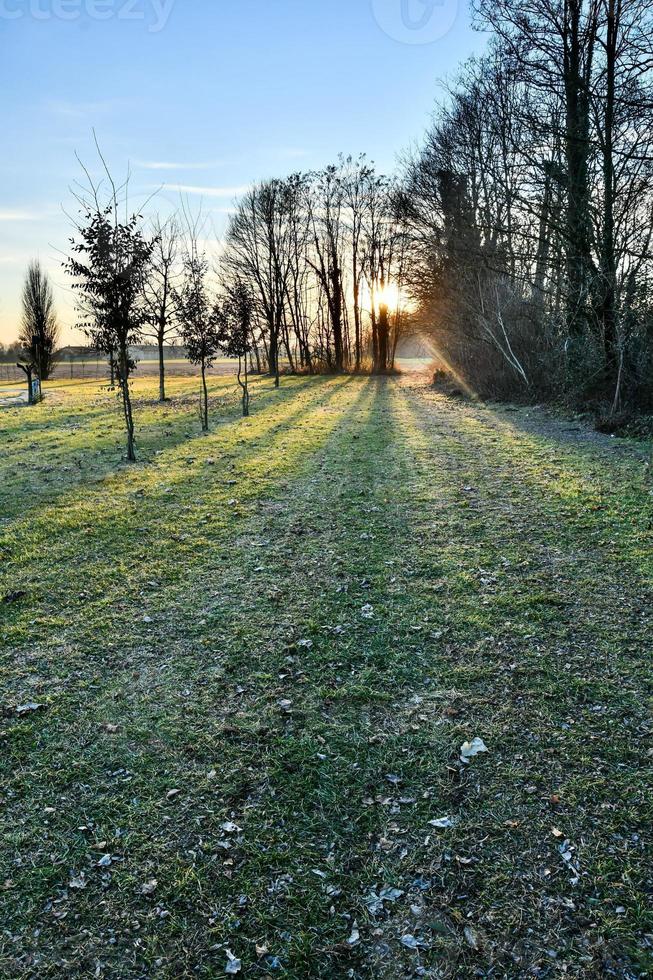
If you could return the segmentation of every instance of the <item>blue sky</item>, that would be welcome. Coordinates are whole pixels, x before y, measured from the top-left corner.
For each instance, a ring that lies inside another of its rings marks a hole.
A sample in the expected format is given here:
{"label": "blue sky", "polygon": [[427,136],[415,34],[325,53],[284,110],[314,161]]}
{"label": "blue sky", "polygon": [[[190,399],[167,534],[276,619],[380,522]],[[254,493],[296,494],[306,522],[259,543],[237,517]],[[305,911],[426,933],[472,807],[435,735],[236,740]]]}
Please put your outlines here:
{"label": "blue sky", "polygon": [[115,174],[122,175],[131,164],[131,198],[137,206],[156,188],[164,186],[150,206],[165,211],[177,204],[181,187],[192,207],[203,205],[218,236],[223,233],[229,207],[238,191],[256,179],[324,165],[343,153],[365,152],[387,173],[394,168],[397,155],[422,134],[438,93],[438,81],[454,73],[458,62],[483,47],[483,37],[471,30],[467,0],[0,0],[0,84],[3,95],[3,142],[0,163],[0,340],[13,339],[17,332],[22,277],[29,258],[40,257],[52,275],[66,340],[78,339],[70,329],[75,320],[70,292],[60,266],[72,228],[64,210],[75,211],[70,186],[82,175],[74,151],[94,170],[98,169],[91,135],[93,127]]}

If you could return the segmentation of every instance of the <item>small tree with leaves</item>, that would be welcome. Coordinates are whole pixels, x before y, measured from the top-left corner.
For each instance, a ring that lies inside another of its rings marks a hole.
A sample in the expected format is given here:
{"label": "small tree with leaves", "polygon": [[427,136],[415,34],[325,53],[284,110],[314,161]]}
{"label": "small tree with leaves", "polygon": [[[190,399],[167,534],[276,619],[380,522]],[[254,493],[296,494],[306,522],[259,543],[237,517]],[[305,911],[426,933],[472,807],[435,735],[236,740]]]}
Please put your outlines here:
{"label": "small tree with leaves", "polygon": [[243,281],[238,278],[229,289],[226,301],[222,310],[222,340],[223,348],[228,357],[238,358],[238,370],[237,379],[242,392],[242,408],[244,418],[250,415],[250,396],[249,389],[248,356],[253,349],[252,338],[252,324],[254,312],[254,299]]}
{"label": "small tree with leaves", "polygon": [[52,288],[47,275],[38,261],[34,261],[29,264],[23,289],[22,300],[23,311],[19,340],[26,359],[33,368],[40,382],[46,381],[50,377],[54,364],[54,359],[60,331],[55,311]]}
{"label": "small tree with leaves", "polygon": [[135,462],[134,426],[130,389],[130,377],[136,365],[130,354],[130,346],[140,342],[143,313],[141,302],[143,281],[150,261],[153,244],[145,239],[140,229],[140,215],[134,215],[125,221],[119,220],[117,195],[114,189],[110,203],[102,208],[95,192],[93,203],[82,202],[82,216],[77,226],[78,240],[71,239],[72,255],[64,266],[75,281],[73,287],[78,293],[78,308],[83,317],[81,328],[97,350],[103,351],[115,360],[116,380],[121,395],[127,436],[127,459]]}
{"label": "small tree with leaves", "polygon": [[218,313],[211,301],[207,282],[209,267],[205,256],[199,253],[194,245],[185,256],[182,286],[176,294],[176,299],[181,338],[189,361],[200,367],[201,385],[200,414],[203,432],[209,432],[208,408],[208,394],[206,373],[212,366],[220,350],[221,341],[220,320]]}

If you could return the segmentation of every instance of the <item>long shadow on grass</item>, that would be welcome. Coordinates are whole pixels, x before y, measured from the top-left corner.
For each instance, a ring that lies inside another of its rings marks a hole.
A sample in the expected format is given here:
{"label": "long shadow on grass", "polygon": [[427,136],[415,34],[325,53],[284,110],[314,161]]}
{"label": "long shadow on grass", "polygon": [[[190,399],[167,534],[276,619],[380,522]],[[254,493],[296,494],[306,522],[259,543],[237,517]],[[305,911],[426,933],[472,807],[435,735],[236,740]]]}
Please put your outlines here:
{"label": "long shadow on grass", "polygon": [[[427,467],[433,439],[398,401],[393,380],[373,380],[323,429],[319,411],[286,460],[280,457],[283,434],[265,448],[272,472],[251,495],[267,507],[219,527],[194,564],[178,554],[182,572],[161,593],[161,614],[148,629],[124,630],[135,604],[113,619],[110,647],[103,633],[69,637],[52,666],[57,688],[48,710],[11,725],[14,769],[7,797],[7,851],[16,861],[5,897],[20,953],[35,947],[44,962],[64,956],[69,975],[84,975],[89,963],[106,962],[106,934],[112,929],[111,970],[118,976],[214,974],[224,967],[223,943],[243,959],[244,972],[259,970],[253,945],[266,946],[292,978],[345,976],[350,967],[369,977],[413,975],[416,955],[400,943],[409,931],[424,940],[420,965],[469,977],[487,963],[462,937],[463,925],[483,921],[497,954],[529,928],[540,948],[553,947],[558,923],[565,942],[573,943],[568,905],[553,919],[554,889],[541,877],[532,888],[529,861],[541,869],[551,823],[570,819],[565,809],[534,824],[536,796],[522,795],[530,755],[546,743],[530,739],[548,702],[516,716],[518,730],[502,730],[504,711],[528,695],[529,676],[515,683],[505,668],[516,652],[505,644],[504,615],[492,606],[483,620],[468,623],[464,596],[429,591],[432,580],[486,568],[520,532],[511,527],[477,538],[479,516],[465,509],[458,477],[493,465],[472,438],[463,456],[455,438],[439,441],[432,475]],[[467,801],[451,779],[446,763],[464,735],[488,734],[491,758],[473,760]],[[387,885],[401,891],[376,920],[369,912],[370,893]],[[106,840],[115,861],[105,882],[88,840]],[[192,505],[192,495],[207,489],[199,477],[189,483],[188,522],[204,519],[213,504]],[[461,824],[438,837],[427,821],[460,811]],[[389,965],[370,966],[378,926],[383,929]],[[82,871],[88,885],[60,900],[71,874]],[[503,825],[516,816],[524,824],[524,845]],[[457,724],[442,716],[451,696],[462,713]],[[43,654],[27,663],[36,676],[49,676]],[[116,924],[137,922],[139,945]],[[477,647],[489,627],[497,630],[487,651]],[[362,934],[360,947],[348,942],[356,919]],[[522,967],[508,960],[500,969],[515,977]],[[479,865],[457,864],[453,855],[470,855]],[[535,674],[541,662],[537,648],[528,664]],[[140,891],[155,876],[154,898]],[[530,556],[530,544],[519,539],[520,555]],[[562,865],[556,850],[549,859],[554,870]],[[507,903],[517,917],[504,925]],[[560,689],[570,676],[558,670]],[[425,911],[412,918],[412,902]]]}
{"label": "long shadow on grass", "polygon": [[[484,504],[493,509],[507,531],[511,530],[510,509],[521,510],[521,517],[548,548],[567,548],[581,572],[584,564],[593,563],[600,568],[599,579],[610,569],[616,582],[623,573],[622,565],[626,561],[640,581],[645,592],[653,583],[653,544],[651,500],[636,458],[609,457],[606,463],[604,446],[584,443],[570,444],[541,432],[533,433],[524,428],[516,428],[499,418],[461,411],[458,416],[447,415],[437,437],[449,440],[464,483],[472,470],[480,464],[491,480],[475,488]],[[416,426],[424,430],[423,401],[403,395]],[[460,505],[462,485],[453,489]],[[437,406],[427,405],[437,415]]]}
{"label": "long shadow on grass", "polygon": [[[78,499],[77,490],[87,486],[89,496],[97,503],[97,495],[130,490],[135,485],[141,486],[154,476],[159,476],[170,465],[179,465],[178,452],[180,446],[200,459],[208,457],[216,450],[216,440],[240,425],[245,438],[252,423],[258,426],[257,437],[263,436],[272,428],[294,421],[302,411],[301,407],[289,412],[299,394],[308,390],[313,401],[319,397],[324,385],[312,381],[310,386],[302,380],[277,398],[273,392],[257,401],[257,408],[247,424],[243,422],[240,412],[234,410],[227,418],[223,415],[213,423],[212,431],[207,436],[197,431],[189,435],[187,430],[176,433],[173,443],[168,439],[161,446],[156,457],[133,466],[121,466],[116,470],[115,459],[109,460],[111,465],[105,469],[100,467],[92,473],[80,469],[77,479],[55,493],[48,489],[48,501],[37,500],[30,508],[22,495],[13,495],[14,512],[18,519],[14,527],[27,526],[31,534],[37,532],[44,522],[55,526],[61,508],[75,504]],[[167,486],[188,480],[190,471],[188,463]],[[160,440],[162,430],[167,430],[166,418],[157,421],[155,432]],[[174,420],[178,428],[186,424],[187,419]],[[12,515],[5,510],[5,520]],[[89,476],[93,483],[88,486]],[[76,448],[70,452],[79,453]]]}
{"label": "long shadow on grass", "polygon": [[[30,433],[26,434],[20,447],[12,446],[11,453],[4,456],[2,465],[5,473],[0,499],[0,515],[5,519],[30,514],[25,482],[28,475],[30,480],[29,496],[34,500],[32,508],[47,509],[59,497],[93,480],[101,480],[116,472],[116,466],[122,462],[119,454],[117,459],[116,440],[122,440],[121,420],[105,407],[97,413],[82,411],[81,436],[83,442],[78,441],[78,415],[75,408],[69,407],[46,426],[53,439],[60,439],[66,428],[75,430],[75,442],[68,435],[65,447],[42,445],[26,458],[31,442]],[[148,411],[157,413],[145,423],[138,410],[141,400],[137,399],[136,406],[141,418],[138,433],[138,450],[142,461],[134,468],[137,473],[151,461],[151,454],[156,450],[166,451],[187,443],[192,448],[192,441],[200,436],[199,429],[189,434],[190,408],[185,405],[180,413],[177,399],[163,406],[153,402]],[[314,379],[304,379],[288,384],[280,392],[255,386],[253,414],[261,414],[270,406],[292,400],[293,393],[316,383]],[[239,407],[226,394],[217,409],[214,404],[212,424],[214,432],[240,419]],[[38,459],[45,464],[47,475],[43,476],[24,465]],[[66,481],[63,486],[55,487],[47,482],[53,475]],[[92,426],[102,420],[106,423],[101,434],[93,430]],[[11,483],[5,474],[11,466],[16,474]],[[55,451],[57,455],[52,465],[48,465],[48,455]],[[43,479],[36,490],[34,484]]]}
{"label": "long shadow on grass", "polygon": [[[446,583],[446,594],[468,611],[468,626],[480,637],[495,632],[507,619],[527,620],[522,631],[540,627],[550,642],[568,642],[574,635],[588,649],[602,650],[607,660],[603,668],[610,675],[609,662],[623,644],[625,626],[642,642],[641,658],[633,649],[630,659],[632,667],[645,665],[644,634],[646,625],[641,608],[651,584],[641,560],[642,538],[647,526],[647,505],[639,488],[634,489],[635,506],[630,513],[623,510],[618,487],[605,488],[604,509],[595,509],[595,485],[590,483],[582,464],[568,457],[555,463],[556,476],[549,481],[532,468],[534,453],[547,451],[547,446],[507,433],[503,442],[488,443],[476,421],[461,418],[458,432],[437,427],[437,447],[448,463],[448,484],[442,487],[438,501],[455,545],[443,541],[439,559],[439,578]],[[424,417],[420,400],[402,397],[408,423],[405,432],[424,454],[432,448],[434,435]],[[624,591],[624,576],[628,576],[628,596],[619,601],[619,616],[615,615],[614,599]],[[619,541],[618,559],[602,545],[607,540]]]}
{"label": "long shadow on grass", "polygon": [[[34,444],[34,437],[45,432],[53,440],[70,439],[71,432],[85,441],[62,447],[71,453],[93,454],[111,438],[112,465],[123,461],[124,443],[124,428],[118,396],[108,394],[98,387],[95,392],[74,392],[69,402],[53,403],[44,402],[34,408],[40,417],[23,415],[16,419],[15,426],[6,426],[0,413],[0,433],[8,450],[4,457],[5,461],[12,462],[10,454],[21,456],[27,451],[42,453],[50,450],[47,440]],[[174,423],[175,427],[185,426],[180,438],[186,436],[189,424],[199,431],[195,391],[188,386],[188,391],[179,392],[176,385],[175,392],[167,402],[161,404],[156,397],[149,398],[139,387],[133,394],[137,444],[146,455],[159,445],[161,429]],[[211,425],[221,425],[223,410],[227,411],[229,417],[239,415],[239,399],[230,378],[221,378],[209,388],[212,397]],[[295,386],[310,383],[316,379],[303,378],[293,379],[277,391],[263,379],[257,378],[252,381],[253,411],[261,401],[282,400]],[[104,438],[98,438],[97,423],[105,424],[101,434]]]}
{"label": "long shadow on grass", "polygon": [[[595,547],[593,557],[602,561],[624,560],[636,562],[644,579],[652,567],[650,560],[653,550],[653,513],[650,495],[644,481],[643,461],[645,453],[640,446],[617,447],[599,437],[591,442],[586,432],[577,439],[569,439],[562,429],[562,424],[544,428],[536,418],[530,423],[517,417],[507,420],[502,413],[459,405],[454,415],[450,405],[446,405],[441,432],[459,448],[468,447],[471,459],[477,452],[511,488],[529,487],[534,492],[528,502],[535,512],[557,511],[557,521],[548,521],[549,543],[556,544],[561,531],[559,517],[572,533],[586,538],[579,545],[583,551],[593,546],[588,533],[602,531],[606,538],[618,532],[619,542],[608,555],[598,554]],[[416,423],[421,425],[420,405],[437,414],[439,407],[427,398],[408,398]],[[621,484],[621,493],[615,493],[617,483]],[[482,494],[488,488],[480,487]]]}
{"label": "long shadow on grass", "polygon": [[[284,472],[293,482],[278,494],[289,506],[266,531],[272,540],[263,557],[230,536],[228,565],[219,584],[232,599],[212,610],[221,626],[206,622],[203,637],[198,633],[198,605],[204,603],[215,555],[189,575],[171,599],[172,627],[155,626],[156,636],[140,640],[141,649],[123,649],[98,690],[85,685],[69,689],[69,701],[21,729],[28,739],[15,745],[14,803],[24,813],[41,814],[45,799],[61,793],[67,800],[65,821],[49,828],[47,853],[66,853],[66,866],[87,867],[87,844],[69,829],[87,821],[90,806],[97,824],[108,818],[121,828],[124,862],[114,888],[104,891],[99,906],[96,874],[77,903],[84,917],[92,914],[94,932],[136,896],[146,868],[154,862],[159,883],[158,899],[173,917],[166,923],[150,915],[144,927],[152,945],[156,938],[179,969],[187,929],[206,935],[200,959],[231,930],[227,916],[206,927],[205,907],[238,908],[240,894],[248,897],[239,914],[245,933],[269,939],[270,950],[289,959],[296,976],[321,974],[351,958],[326,951],[342,942],[348,925],[328,912],[333,899],[325,883],[343,889],[342,908],[364,912],[364,890],[380,871],[394,878],[396,855],[379,856],[376,848],[387,810],[362,806],[367,791],[390,792],[384,773],[411,762],[398,746],[370,745],[375,727],[368,715],[376,693],[348,705],[347,685],[337,684],[336,673],[388,667],[388,625],[361,623],[359,596],[341,591],[336,567],[343,561],[348,579],[367,570],[381,590],[386,561],[397,546],[395,519],[373,509],[383,501],[392,471],[394,434],[384,393],[386,381],[367,383],[358,398],[329,430],[323,426],[308,458],[302,453]],[[49,857],[46,866],[16,871],[17,892],[28,896],[28,922],[42,921],[46,941],[57,944],[70,933],[64,920],[55,935],[39,913],[55,886],[64,884],[58,862]],[[228,879],[203,844],[195,854],[193,876],[183,874],[185,848],[193,845],[192,821],[200,814],[202,839],[223,839],[222,822],[236,815],[245,832],[229,842],[228,862],[237,869],[237,880]],[[292,677],[280,686],[297,704],[291,713],[279,711],[276,674],[288,659],[288,620],[297,639],[312,637],[313,647],[303,647]],[[326,527],[323,539],[287,553],[288,541],[299,527],[307,528],[319,513]],[[43,824],[38,819],[23,821],[9,844],[40,851]],[[258,560],[269,567],[266,582],[284,584],[289,593],[281,622],[256,570]],[[158,656],[158,668],[136,679],[133,671],[149,651]],[[193,801],[190,814],[184,805],[164,805],[172,784]],[[98,649],[91,663],[73,664],[93,678],[103,660]],[[100,731],[108,711],[121,730],[113,739]],[[261,533],[258,515],[237,535]],[[341,634],[324,631],[351,620],[358,625]],[[292,887],[281,886],[285,900],[280,904],[278,879],[290,873]],[[372,520],[378,539],[360,537]],[[207,783],[208,761],[219,770],[212,784]],[[177,943],[170,939],[182,917],[185,923]],[[243,592],[253,597],[246,609],[237,600]],[[246,687],[239,693],[234,690],[237,677]],[[309,939],[318,929],[318,949]],[[128,956],[119,939],[118,957]],[[331,846],[335,864],[326,863]]]}
{"label": "long shadow on grass", "polygon": [[[597,479],[587,466],[604,466],[599,447],[562,447],[544,434],[521,434],[469,411],[439,413],[437,404],[401,395],[405,437],[425,489],[414,510],[416,535],[424,544],[415,564],[427,583],[432,576],[443,615],[443,642],[439,655],[444,681],[454,692],[454,708],[469,722],[458,730],[458,743],[476,732],[484,736],[493,753],[472,798],[468,795],[459,814],[470,841],[482,836],[488,842],[477,852],[486,870],[483,876],[466,880],[468,918],[477,920],[491,908],[499,935],[521,936],[526,921],[542,948],[554,936],[571,962],[586,951],[585,915],[602,919],[598,928],[619,954],[646,929],[640,915],[648,882],[643,848],[622,846],[615,865],[615,841],[643,841],[651,820],[648,780],[638,750],[622,733],[647,727],[645,693],[649,679],[648,638],[651,620],[645,597],[650,586],[641,535],[646,526],[646,504],[640,487],[628,482],[636,468],[631,462],[624,472],[611,467]],[[552,855],[547,881],[540,874],[553,817],[578,850],[582,871],[574,893],[574,911],[559,923],[542,915],[543,897],[550,904],[571,893],[552,840],[546,848]],[[537,882],[532,900],[514,880],[515,861],[523,880]],[[613,908],[617,878],[625,917],[616,926]],[[554,473],[539,472],[538,461]],[[605,543],[619,547],[605,553]]]}
{"label": "long shadow on grass", "polygon": [[[65,864],[84,867],[88,864],[88,845],[83,835],[70,830],[87,820],[87,807],[92,806],[94,825],[107,818],[121,822],[125,829],[124,848],[130,851],[130,866],[108,899],[124,901],[131,888],[131,877],[141,858],[159,863],[161,879],[171,886],[170,903],[175,910],[182,906],[191,881],[175,881],[177,870],[176,847],[171,852],[164,839],[173,840],[179,829],[174,811],[164,815],[158,809],[172,775],[169,766],[180,767],[175,779],[195,771],[195,763],[186,749],[195,738],[187,699],[176,700],[178,664],[170,678],[165,670],[178,655],[175,631],[161,624],[157,638],[126,638],[121,650],[108,650],[101,637],[94,637],[93,657],[77,658],[71,646],[50,664],[29,658],[30,669],[36,669],[44,680],[54,677],[57,690],[66,678],[62,693],[42,717],[13,726],[10,746],[13,771],[11,792],[25,819],[7,835],[7,849],[42,851],[43,821],[35,818],[52,794],[62,793],[67,800],[65,822],[46,831],[53,847],[65,855]],[[53,890],[67,885],[60,862],[49,857],[44,863],[36,856],[30,871],[17,872],[25,886],[19,919],[30,921],[41,912]],[[184,650],[178,653],[187,665],[195,655],[193,684],[200,683],[203,730],[211,726],[220,708],[203,700],[210,674],[207,650],[202,657],[187,637]],[[309,458],[301,446],[283,465],[284,476],[291,477],[308,465],[329,437],[332,427],[316,424]],[[157,649],[157,670],[147,677],[147,694],[134,680],[144,645]],[[206,588],[206,565],[202,565],[184,585],[186,609]],[[101,727],[108,713],[126,727],[124,735],[108,741]],[[342,395],[345,384],[340,382],[321,403],[328,405]],[[110,776],[117,772],[133,773],[124,780]],[[96,880],[91,881],[89,894],[96,894]],[[348,406],[352,415],[358,411],[356,401]],[[55,946],[60,937],[50,936]],[[43,924],[49,935],[47,916]],[[93,912],[94,928],[99,921]]]}
{"label": "long shadow on grass", "polygon": [[[402,567],[402,554],[410,550],[405,491],[407,465],[399,448],[404,440],[387,396],[392,381],[376,380],[368,397],[331,438],[321,457],[319,472],[290,491],[287,508],[272,518],[264,531],[271,541],[264,556],[250,554],[245,545],[234,548],[212,611],[203,609],[204,631],[213,638],[206,655],[219,648],[220,675],[196,692],[193,706],[194,764],[200,769],[221,754],[219,779],[225,810],[248,824],[236,858],[247,879],[248,906],[242,915],[248,933],[265,936],[276,950],[284,931],[306,936],[317,929],[322,952],[310,950],[325,971],[359,960],[354,951],[346,951],[346,925],[328,915],[334,891],[339,894],[338,905],[363,922],[368,916],[364,901],[374,887],[404,885],[400,841],[390,843],[389,824],[399,819],[401,796],[412,796],[414,775],[428,783],[428,772],[445,768],[448,745],[434,746],[432,729],[411,730],[403,707],[415,686],[420,643],[412,630],[428,610],[428,603],[391,592],[391,580]],[[179,751],[180,723],[158,709],[167,758]],[[175,664],[173,689],[191,682],[204,658]],[[282,873],[293,879],[281,908],[269,900],[270,888]],[[404,803],[424,826],[438,802]],[[196,607],[189,608],[184,632],[200,639]],[[267,592],[276,584],[283,589],[281,616],[274,613],[276,600]],[[217,885],[223,901],[229,901],[231,885]],[[301,976],[302,960],[292,965]],[[211,716],[212,703],[223,707]],[[371,605],[372,619],[361,611]]]}
{"label": "long shadow on grass", "polygon": [[[296,400],[288,399],[283,412],[276,406],[254,418],[227,426],[201,442],[206,457],[224,450],[209,468],[200,462],[195,470],[179,460],[173,474],[166,460],[150,477],[161,481],[143,491],[144,472],[128,471],[113,479],[106,489],[84,496],[77,495],[52,513],[39,512],[33,520],[22,522],[5,535],[5,549],[16,557],[6,562],[10,582],[31,594],[23,605],[5,607],[5,617],[14,625],[14,642],[18,642],[22,625],[41,613],[31,632],[34,640],[47,636],[53,624],[61,625],[61,614],[93,629],[93,612],[108,611],[114,630],[123,617],[129,630],[134,626],[121,612],[124,604],[147,579],[174,581],[185,576],[187,567],[206,562],[206,553],[218,544],[223,534],[236,530],[242,519],[241,510],[261,498],[276,481],[293,474],[309,450],[314,453],[335,423],[324,422],[331,403],[346,395],[352,379],[323,382]],[[248,468],[247,480],[227,479],[234,476],[232,459],[236,459],[240,470]],[[85,593],[79,593],[79,568],[83,566]],[[46,547],[49,563],[44,566],[36,562]],[[282,449],[290,436],[296,443],[289,449]],[[238,492],[238,507],[228,502]],[[55,620],[51,625],[42,617],[47,614]],[[307,446],[306,430],[313,439]],[[253,440],[266,440],[263,446]]]}

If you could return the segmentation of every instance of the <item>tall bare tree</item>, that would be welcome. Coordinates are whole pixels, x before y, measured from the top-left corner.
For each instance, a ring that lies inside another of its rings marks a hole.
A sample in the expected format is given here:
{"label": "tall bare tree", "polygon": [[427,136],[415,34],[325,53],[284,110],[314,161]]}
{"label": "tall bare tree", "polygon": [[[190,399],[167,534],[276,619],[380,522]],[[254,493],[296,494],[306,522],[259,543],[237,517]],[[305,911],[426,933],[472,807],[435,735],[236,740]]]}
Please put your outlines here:
{"label": "tall bare tree", "polygon": [[227,247],[223,263],[228,274],[249,284],[255,298],[256,309],[265,327],[264,343],[267,347],[268,370],[278,388],[280,375],[280,351],[286,324],[286,304],[293,261],[292,237],[289,215],[295,205],[300,179],[291,177],[287,180],[274,179],[255,186],[240,201],[229,225],[227,236]]}
{"label": "tall bare tree", "polygon": [[165,371],[165,347],[174,341],[178,334],[177,307],[174,298],[180,275],[181,241],[181,231],[176,215],[163,222],[158,216],[154,221],[152,230],[153,247],[149,270],[143,286],[143,294],[145,309],[145,318],[144,337],[155,340],[158,350],[159,388],[159,401],[166,402]]}

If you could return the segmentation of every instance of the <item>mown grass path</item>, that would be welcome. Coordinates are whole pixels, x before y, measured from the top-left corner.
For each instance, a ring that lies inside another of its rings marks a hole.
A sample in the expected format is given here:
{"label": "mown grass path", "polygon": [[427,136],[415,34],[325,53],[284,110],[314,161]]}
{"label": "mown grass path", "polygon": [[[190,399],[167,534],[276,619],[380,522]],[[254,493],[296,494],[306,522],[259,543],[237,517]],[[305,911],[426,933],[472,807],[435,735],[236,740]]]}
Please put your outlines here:
{"label": "mown grass path", "polygon": [[[214,382],[214,432],[198,437],[192,383],[178,380],[171,405],[157,407],[147,381],[137,389],[142,463],[131,469],[117,465],[120,432],[113,402],[95,391],[0,416],[7,451],[0,462],[2,594],[26,593],[0,607],[3,680],[3,849],[0,873],[0,976],[221,977],[233,954],[244,976],[331,977],[639,977],[651,970],[651,772],[650,667],[652,510],[639,451],[531,413],[447,401],[411,377],[399,380],[301,379],[287,381],[279,393],[258,381],[252,419],[240,420],[230,380]],[[490,751],[462,764],[460,745],[481,736]],[[15,707],[31,702],[43,706],[18,718]]]}

